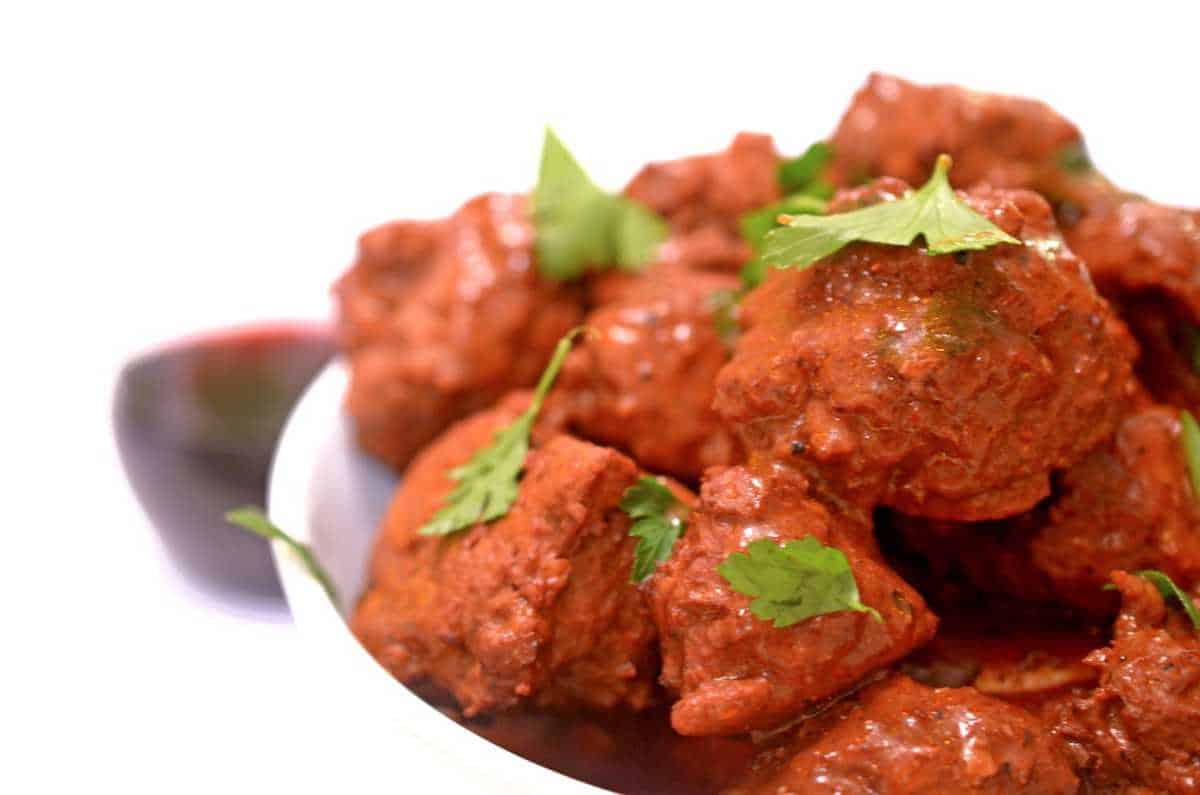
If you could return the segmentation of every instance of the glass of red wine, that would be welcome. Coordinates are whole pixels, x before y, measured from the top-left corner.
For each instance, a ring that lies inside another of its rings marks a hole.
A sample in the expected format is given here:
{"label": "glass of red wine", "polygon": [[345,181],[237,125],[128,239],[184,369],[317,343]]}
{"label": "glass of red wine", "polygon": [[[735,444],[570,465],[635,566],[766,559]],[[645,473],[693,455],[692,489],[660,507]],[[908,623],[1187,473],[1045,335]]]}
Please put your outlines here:
{"label": "glass of red wine", "polygon": [[114,432],[127,478],[179,571],[199,585],[235,594],[279,599],[281,593],[267,542],[223,522],[223,513],[243,504],[265,505],[267,479],[275,445],[287,417],[303,390],[333,355],[335,347],[330,329],[322,325],[282,323],[245,327],[204,334],[160,347],[129,361],[118,378],[113,411]]}

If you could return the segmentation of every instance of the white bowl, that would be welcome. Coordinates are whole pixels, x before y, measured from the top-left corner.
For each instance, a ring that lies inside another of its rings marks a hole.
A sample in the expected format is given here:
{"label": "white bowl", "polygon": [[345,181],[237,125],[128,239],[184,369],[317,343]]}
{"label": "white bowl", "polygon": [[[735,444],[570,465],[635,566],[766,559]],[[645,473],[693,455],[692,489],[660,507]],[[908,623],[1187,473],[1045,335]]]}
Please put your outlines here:
{"label": "white bowl", "polygon": [[601,793],[606,792],[528,761],[476,735],[436,710],[391,677],[359,644],[344,621],[361,592],[374,535],[398,480],[390,471],[358,450],[349,420],[341,407],[348,376],[343,362],[335,361],[313,382],[289,418],[276,453],[269,485],[268,511],[273,521],[302,542],[309,543],[337,586],[341,604],[335,606],[294,555],[277,541],[273,546],[275,561],[296,625],[328,663],[328,682],[319,683],[360,702],[351,707],[368,719],[366,723],[392,733],[399,751],[444,776],[458,776],[464,789],[479,793]]}

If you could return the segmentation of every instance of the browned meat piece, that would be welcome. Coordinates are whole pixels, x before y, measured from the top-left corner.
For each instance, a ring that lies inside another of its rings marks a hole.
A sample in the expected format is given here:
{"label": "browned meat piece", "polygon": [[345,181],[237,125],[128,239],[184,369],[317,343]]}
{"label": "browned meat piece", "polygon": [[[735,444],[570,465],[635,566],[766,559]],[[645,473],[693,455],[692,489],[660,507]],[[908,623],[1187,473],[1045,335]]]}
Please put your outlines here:
{"label": "browned meat piece", "polygon": [[[869,525],[843,517],[836,517],[808,496],[806,480],[790,469],[777,465],[756,473],[740,466],[710,473],[703,483],[699,507],[692,512],[685,535],[651,581],[651,600],[662,643],[664,684],[681,695],[672,710],[672,726],[684,735],[731,734],[779,726],[821,700],[841,693],[872,672],[890,664],[931,638],[938,623],[919,596],[878,558]],[[784,629],[750,614],[750,598],[733,591],[715,568],[729,556],[761,537],[783,542],[809,536],[841,550],[849,560],[863,603],[880,611],[882,623],[861,612],[843,611],[818,615]]]}
{"label": "browned meat piece", "polygon": [[1140,343],[1141,354],[1136,365],[1138,374],[1152,394],[1161,401],[1200,412],[1200,376],[1196,368],[1200,323],[1200,214],[1114,193],[1090,203],[1079,219],[1064,230],[1070,246],[1085,260],[1099,290],[1115,304]]}
{"label": "browned meat piece", "polygon": [[1010,518],[971,523],[927,519],[896,514],[890,518],[903,543],[904,551],[918,554],[928,567],[927,575],[912,578],[928,597],[931,589],[948,592],[948,599],[930,598],[934,602],[954,600],[955,590],[966,584],[984,594],[1010,595],[1033,603],[1052,603],[1060,599],[1048,575],[1033,564],[1030,544],[1048,522],[1049,500],[1031,510]]}
{"label": "browned meat piece", "polygon": [[708,466],[734,464],[741,449],[711,407],[717,373],[731,353],[718,325],[716,298],[739,287],[738,278],[729,274],[696,272],[674,265],[657,265],[640,277],[614,276],[625,286],[611,285],[602,289],[612,300],[590,313],[585,322],[591,332],[582,338],[566,362],[551,400],[561,403],[573,431],[586,438],[624,450],[650,471],[670,473],[696,482]]}
{"label": "browned meat piece", "polygon": [[1059,745],[1037,718],[1026,711],[981,694],[971,688],[931,689],[900,675],[893,675],[832,708],[826,715],[803,722],[789,742],[762,754],[744,783],[727,791],[726,795],[795,795],[824,792],[846,795],[949,795],[985,794],[1072,795],[1080,786]]}
{"label": "browned meat piece", "polygon": [[891,176],[919,185],[929,178],[939,153],[951,154],[955,164],[950,177],[956,187],[969,187],[982,182],[998,188],[1016,188],[1036,190],[1055,200],[1107,188],[1105,181],[1088,168],[1070,167],[1068,160],[1082,151],[1082,137],[1077,127],[1043,103],[1026,99],[973,92],[954,85],[922,86],[876,72],[855,95],[831,139],[835,157],[829,171],[836,184],[853,185],[874,177]]}
{"label": "browned meat piece", "polygon": [[[1111,436],[1135,385],[1130,376],[1134,345],[1124,327],[1093,288],[1081,263],[1062,243],[1048,205],[1035,193],[979,188],[963,196],[975,208],[1025,245],[998,245],[981,252],[931,257],[919,248],[854,243],[808,269],[776,271],[742,305],[744,327],[733,358],[718,377],[716,409],[738,429],[747,449],[769,458],[792,461],[861,504],[890,506],[909,515],[973,521],[1009,516],[1028,509],[1049,494],[1050,471],[1072,465]],[[890,197],[896,185],[890,179],[878,187]]]}
{"label": "browned meat piece", "polygon": [[1052,502],[1009,520],[969,525],[898,518],[897,523],[909,546],[929,558],[936,573],[960,572],[978,588],[1035,601],[1061,601],[1093,613],[1111,614],[1117,605],[1114,595],[1102,590],[1112,570],[1161,569],[1186,588],[1200,581],[1200,504],[1193,492],[1181,444],[1178,410],[1169,407],[1149,406],[1127,416],[1118,427],[1114,439],[1059,476]]}
{"label": "browned meat piece", "polygon": [[625,195],[649,207],[668,220],[674,233],[665,253],[667,257],[678,257],[698,267],[737,270],[752,254],[741,237],[738,222],[742,215],[779,199],[780,191],[777,181],[777,171],[780,160],[770,136],[741,132],[726,150],[717,153],[646,165],[625,188]]}
{"label": "browned meat piece", "polygon": [[1095,605],[1110,571],[1160,568],[1186,587],[1200,580],[1200,496],[1193,493],[1181,444],[1179,414],[1174,408],[1156,407],[1133,414],[1123,421],[1112,444],[1063,474],[1060,494],[1050,512],[1050,523],[1032,540],[1032,561],[1054,581],[1057,592],[1069,601],[1082,606]]}
{"label": "browned meat piece", "polygon": [[1095,652],[1085,660],[1100,671],[1100,684],[1094,691],[1068,698],[1046,710],[1054,729],[1065,741],[1073,766],[1090,785],[1089,793],[1133,793],[1142,785],[1151,792],[1178,795],[1200,791],[1200,636],[1177,610],[1169,613],[1158,591],[1149,582],[1119,571],[1112,576],[1122,595],[1122,612],[1115,625],[1112,646]]}
{"label": "browned meat piece", "polygon": [[334,289],[340,305],[342,337],[352,371],[347,406],[356,423],[360,442],[370,453],[401,469],[418,450],[452,422],[493,403],[509,389],[535,384],[559,337],[579,322],[583,310],[572,288],[538,279],[533,260],[531,231],[523,198],[491,194],[471,200],[446,221],[432,223],[396,222],[368,232],[361,238],[359,258]]}
{"label": "browned meat piece", "polygon": [[403,683],[431,684],[452,693],[468,716],[528,702],[541,707],[642,708],[651,703],[655,673],[654,628],[641,593],[629,580],[636,540],[628,536],[630,521],[618,507],[622,494],[639,476],[635,464],[621,454],[562,435],[555,435],[530,452],[518,498],[505,518],[443,538],[421,536],[416,532],[431,517],[453,485],[446,472],[464,463],[527,405],[529,396],[523,393],[454,426],[416,458],[396,494],[375,545],[369,585],[352,618],[353,631],[378,661]]}
{"label": "browned meat piece", "polygon": [[1113,196],[1111,201],[1094,202],[1076,224],[1065,227],[1064,234],[1072,250],[1085,261],[1099,290],[1112,300],[1120,301],[1133,294],[1148,291],[1167,299],[1184,311],[1192,326],[1200,323],[1200,222],[1191,211],[1159,205],[1136,197]]}
{"label": "browned meat piece", "polygon": [[1139,343],[1140,353],[1135,365],[1135,372],[1148,391],[1159,401],[1200,413],[1200,371],[1195,364],[1200,347],[1200,325],[1195,324],[1190,313],[1161,295],[1148,291],[1115,300],[1114,305],[1125,320]]}

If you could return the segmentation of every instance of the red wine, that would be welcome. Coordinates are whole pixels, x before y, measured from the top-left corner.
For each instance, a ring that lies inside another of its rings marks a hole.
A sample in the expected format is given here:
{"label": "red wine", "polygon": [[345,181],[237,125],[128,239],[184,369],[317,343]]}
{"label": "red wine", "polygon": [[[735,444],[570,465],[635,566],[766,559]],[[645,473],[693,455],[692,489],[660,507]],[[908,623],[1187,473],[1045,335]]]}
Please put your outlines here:
{"label": "red wine", "polygon": [[114,430],[123,465],[137,497],[159,533],[171,558],[184,574],[206,585],[278,598],[280,591],[267,542],[224,523],[224,511],[243,504],[264,504],[271,458],[284,422],[303,390],[333,355],[335,347],[329,329],[318,325],[278,324],[231,329],[183,340],[143,355],[127,364],[119,377],[114,404]]}

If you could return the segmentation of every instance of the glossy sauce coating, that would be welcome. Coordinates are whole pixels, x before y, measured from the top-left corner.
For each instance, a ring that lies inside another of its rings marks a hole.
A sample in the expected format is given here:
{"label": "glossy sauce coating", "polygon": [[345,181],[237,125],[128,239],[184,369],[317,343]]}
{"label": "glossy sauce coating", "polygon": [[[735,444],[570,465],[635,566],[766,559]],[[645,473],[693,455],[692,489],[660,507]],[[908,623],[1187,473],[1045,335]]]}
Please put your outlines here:
{"label": "glossy sauce coating", "polygon": [[446,472],[464,463],[527,405],[528,395],[518,393],[495,408],[455,425],[414,461],[390,507],[372,558],[370,583],[353,616],[352,628],[366,648],[399,680],[417,685],[428,684],[452,693],[468,717],[525,703],[552,708],[645,708],[654,700],[654,629],[641,593],[628,581],[636,541],[628,536],[630,519],[617,507],[622,495],[638,476],[636,464],[618,453],[558,433],[530,452],[517,500],[504,518],[445,537],[423,537],[416,532],[432,515],[453,486]]}
{"label": "glossy sauce coating", "polygon": [[742,215],[779,199],[780,193],[776,174],[780,158],[769,135],[740,133],[726,150],[715,154],[695,156],[672,161],[647,164],[625,188],[625,195],[651,208],[670,223],[673,235],[668,256],[681,257],[696,267],[735,271],[751,256],[750,248],[741,237],[738,224]]}
{"label": "glossy sauce coating", "polygon": [[1064,228],[1064,234],[1072,250],[1086,262],[1092,277],[1103,294],[1116,301],[1143,292],[1150,292],[1168,300],[1185,311],[1192,324],[1200,323],[1200,222],[1193,211],[1160,205],[1143,199],[1115,194],[1092,203],[1078,222]]}
{"label": "glossy sauce coating", "polygon": [[369,452],[401,470],[416,452],[452,422],[490,405],[511,389],[534,385],[560,336],[579,323],[583,311],[576,289],[539,278],[532,253],[533,234],[524,197],[489,194],[472,199],[444,222],[396,222],[368,231],[360,240],[358,260],[336,285],[343,345],[351,366],[351,384],[345,403],[355,422],[360,442]]}
{"label": "glossy sauce coating", "polygon": [[725,795],[800,795],[825,791],[842,795],[906,795],[981,794],[1072,795],[1080,786],[1057,742],[1046,735],[1039,719],[1023,710],[982,695],[971,688],[928,688],[898,674],[872,685],[796,730],[794,739],[760,757],[746,783],[729,789]]}
{"label": "glossy sauce coating", "polygon": [[[1063,246],[1047,203],[1031,192],[979,189],[964,195],[973,208],[1023,242],[962,255],[928,256],[921,248],[853,244],[806,270],[776,270],[743,304],[746,327],[732,359],[718,377],[716,409],[738,429],[746,448],[764,457],[792,461],[855,503],[884,505],[912,515],[973,521],[1008,516],[1030,508],[1050,492],[1050,471],[1073,464],[1111,435],[1134,387],[1130,377],[1134,346],[1122,324],[1094,290],[1081,263]],[[886,197],[894,197],[895,180],[876,186]]]}
{"label": "glossy sauce coating", "polygon": [[[672,709],[672,726],[685,735],[729,734],[776,728],[800,713],[841,692],[865,676],[897,660],[932,637],[938,623],[921,598],[879,558],[868,526],[833,514],[810,496],[805,478],[787,467],[771,466],[755,471],[740,466],[711,472],[703,483],[700,502],[689,518],[687,533],[650,582],[654,618],[660,632],[663,661],[662,683],[681,696]],[[716,570],[718,563],[760,537],[780,543],[809,536],[845,553],[859,587],[861,600],[881,613],[881,622],[864,613],[843,611],[816,616],[784,629],[749,612],[750,597],[734,592]]]}
{"label": "glossy sauce coating", "polygon": [[1124,599],[1111,646],[1091,654],[1086,661],[1100,672],[1100,685],[1093,691],[1070,696],[1046,710],[1054,732],[1064,740],[1074,765],[1086,776],[1092,793],[1162,792],[1178,795],[1200,791],[1200,636],[1178,611],[1168,610],[1156,588],[1147,581],[1121,572],[1112,576]]}
{"label": "glossy sauce coating", "polygon": [[[667,219],[672,235],[643,274],[593,273],[572,287],[541,282],[533,269],[524,199],[482,196],[445,221],[393,223],[364,237],[357,264],[339,285],[344,339],[355,373],[349,404],[367,449],[398,466],[445,425],[536,379],[556,338],[586,314],[594,335],[579,341],[542,413],[517,504],[506,518],[441,541],[414,535],[451,486],[445,475],[526,405],[519,395],[452,428],[414,462],[385,523],[354,629],[388,670],[432,698],[454,697],[459,721],[532,759],[620,791],[713,793],[740,779],[731,793],[1147,793],[1199,791],[1200,641],[1143,581],[1116,574],[1126,603],[1111,648],[1103,648],[1118,595],[1101,590],[1112,569],[1162,568],[1186,586],[1200,579],[1199,513],[1179,447],[1176,406],[1200,406],[1200,381],[1190,365],[1200,305],[1195,214],[1124,195],[1084,162],[1079,130],[1042,103],[872,75],[831,137],[836,159],[825,176],[845,188],[829,206],[833,213],[895,199],[927,178],[939,153],[954,157],[951,179],[974,208],[1023,242],[955,256],[929,257],[922,248],[854,244],[804,272],[776,272],[738,308],[742,329],[732,359],[708,300],[751,255],[737,220],[779,198],[778,156],[769,137],[742,133],[726,151],[646,166],[625,192]],[[884,618],[840,610],[781,629],[755,616],[715,567],[758,537],[785,541],[809,536],[845,552],[864,601]],[[701,482],[701,497],[671,558],[639,589],[628,582],[633,545],[618,499],[643,468]],[[920,553],[925,573],[917,578],[901,554]],[[889,546],[893,524],[904,549]]]}
{"label": "glossy sauce coating", "polygon": [[874,73],[854,96],[831,139],[835,157],[829,172],[837,185],[851,186],[875,177],[887,176],[922,185],[929,177],[939,154],[949,154],[955,163],[949,177],[956,187],[969,187],[983,183],[999,188],[1034,189],[1054,201],[1094,190],[1095,183],[1107,184],[1091,170],[1081,175],[1063,167],[1064,154],[1081,150],[1083,140],[1078,128],[1044,103],[1028,99],[976,92],[952,85],[918,85],[893,76]]}
{"label": "glossy sauce coating", "polygon": [[921,552],[944,577],[956,569],[982,591],[1011,595],[1031,602],[1064,603],[1099,616],[1111,615],[1116,609],[1116,595],[1103,589],[1113,570],[1159,569],[1185,588],[1200,582],[1200,505],[1192,489],[1181,443],[1178,409],[1149,405],[1123,418],[1111,442],[1057,476],[1053,497],[1034,510],[1009,519],[979,524],[937,523],[900,517],[898,524],[910,547]]}
{"label": "glossy sauce coating", "polygon": [[711,407],[717,374],[728,359],[731,350],[722,338],[717,300],[739,287],[737,278],[728,274],[693,271],[675,264],[662,264],[637,277],[612,276],[624,285],[611,284],[603,288],[611,299],[585,317],[586,333],[569,356],[550,399],[563,411],[570,429],[582,437],[626,451],[645,468],[696,482],[707,467],[732,464],[741,457],[740,445]]}

